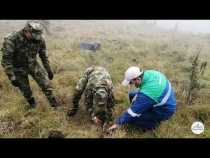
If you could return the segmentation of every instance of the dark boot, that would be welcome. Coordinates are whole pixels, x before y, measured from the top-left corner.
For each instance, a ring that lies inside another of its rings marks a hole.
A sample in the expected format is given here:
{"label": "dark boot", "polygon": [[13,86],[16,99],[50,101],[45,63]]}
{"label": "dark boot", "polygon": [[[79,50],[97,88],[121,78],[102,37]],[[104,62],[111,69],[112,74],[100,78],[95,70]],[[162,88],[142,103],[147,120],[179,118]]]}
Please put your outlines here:
{"label": "dark boot", "polygon": [[72,117],[77,113],[78,109],[79,108],[72,108],[67,111],[67,115],[70,117]]}
{"label": "dark boot", "polygon": [[32,96],[32,98],[28,100],[28,102],[31,108],[36,108],[36,103],[34,98]]}
{"label": "dark boot", "polygon": [[49,132],[48,138],[53,139],[53,138],[58,139],[65,138],[65,135],[60,131],[53,130]]}
{"label": "dark boot", "polygon": [[51,106],[55,108],[60,106],[60,104],[54,96],[53,98],[51,98],[50,102]]}

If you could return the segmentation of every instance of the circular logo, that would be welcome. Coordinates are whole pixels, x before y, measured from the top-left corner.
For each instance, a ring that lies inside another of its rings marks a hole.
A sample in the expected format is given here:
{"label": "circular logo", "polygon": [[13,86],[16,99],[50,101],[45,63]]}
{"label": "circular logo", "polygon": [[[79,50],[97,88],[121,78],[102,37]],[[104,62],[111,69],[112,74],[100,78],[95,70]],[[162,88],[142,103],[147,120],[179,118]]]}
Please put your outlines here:
{"label": "circular logo", "polygon": [[192,132],[195,134],[200,134],[204,132],[204,124],[201,122],[197,121],[193,123],[191,127]]}

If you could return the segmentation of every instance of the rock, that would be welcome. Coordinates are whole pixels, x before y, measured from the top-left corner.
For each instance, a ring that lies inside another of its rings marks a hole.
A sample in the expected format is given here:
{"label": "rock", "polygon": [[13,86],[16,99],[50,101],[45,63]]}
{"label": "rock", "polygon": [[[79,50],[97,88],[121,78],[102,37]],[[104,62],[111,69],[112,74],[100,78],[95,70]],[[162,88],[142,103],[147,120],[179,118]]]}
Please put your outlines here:
{"label": "rock", "polygon": [[83,49],[94,51],[99,50],[101,48],[101,44],[97,42],[91,43],[83,42],[80,44],[80,48]]}
{"label": "rock", "polygon": [[49,138],[64,138],[65,137],[63,133],[61,131],[51,130],[53,131],[49,131],[48,139]]}

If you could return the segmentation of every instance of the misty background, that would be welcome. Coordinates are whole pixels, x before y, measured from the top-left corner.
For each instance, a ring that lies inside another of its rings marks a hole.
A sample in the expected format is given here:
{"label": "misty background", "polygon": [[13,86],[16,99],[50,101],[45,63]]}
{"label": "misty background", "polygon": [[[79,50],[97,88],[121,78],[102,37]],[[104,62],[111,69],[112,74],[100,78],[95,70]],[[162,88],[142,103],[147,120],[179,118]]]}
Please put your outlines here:
{"label": "misty background", "polygon": [[[120,24],[123,28],[123,23],[132,24],[138,24],[135,26],[138,26],[142,24],[147,24],[152,25],[159,28],[160,29],[167,31],[175,30],[179,32],[188,33],[196,33],[194,34],[201,33],[210,33],[210,20],[49,20],[53,23],[52,24],[67,25],[72,23],[76,24],[88,22],[88,23],[92,23],[94,25],[99,23],[100,24]],[[23,25],[22,21],[23,22],[25,23],[26,20],[0,20],[0,29],[3,29],[3,24],[7,24],[12,23],[14,28],[20,26],[20,29]]]}
{"label": "misty background", "polygon": [[179,31],[191,33],[210,33],[210,20],[128,20],[128,23],[139,23],[143,22],[148,23],[153,23],[157,25],[159,27],[168,30],[175,29],[173,28],[177,27],[176,29]]}

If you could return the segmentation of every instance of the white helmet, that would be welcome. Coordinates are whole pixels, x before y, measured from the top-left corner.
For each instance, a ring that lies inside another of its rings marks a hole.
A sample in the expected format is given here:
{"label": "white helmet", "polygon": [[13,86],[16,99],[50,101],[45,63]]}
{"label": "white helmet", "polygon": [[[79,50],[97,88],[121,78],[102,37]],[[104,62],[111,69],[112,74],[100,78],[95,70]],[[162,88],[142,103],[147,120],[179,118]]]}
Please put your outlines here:
{"label": "white helmet", "polygon": [[133,67],[128,68],[126,72],[125,73],[125,77],[122,83],[123,86],[127,86],[130,82],[131,80],[136,78],[143,74],[143,70],[140,70],[140,68],[135,66],[131,66]]}

